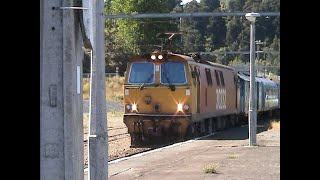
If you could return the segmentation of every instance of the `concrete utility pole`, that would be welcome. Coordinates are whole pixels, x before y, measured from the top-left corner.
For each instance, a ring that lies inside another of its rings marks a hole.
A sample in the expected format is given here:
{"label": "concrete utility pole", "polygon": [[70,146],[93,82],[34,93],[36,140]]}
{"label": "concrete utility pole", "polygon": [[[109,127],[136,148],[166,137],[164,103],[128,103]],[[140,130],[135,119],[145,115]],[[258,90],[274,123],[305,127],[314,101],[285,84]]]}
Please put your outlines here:
{"label": "concrete utility pole", "polygon": [[74,9],[68,8],[74,6],[74,1],[62,0],[40,0],[40,180],[50,180],[54,179],[61,180],[78,180],[84,178],[83,150],[82,95],[82,83],[80,82],[82,75],[82,61],[83,57],[82,42],[82,37],[78,20]]}
{"label": "concrete utility pole", "polygon": [[253,146],[256,145],[256,137],[257,121],[256,110],[257,112],[256,105],[257,101],[256,100],[256,95],[255,76],[255,23],[256,17],[258,17],[261,15],[257,13],[248,13],[244,16],[246,16],[247,20],[249,20],[251,24],[250,25],[250,91],[249,110],[249,146]]}
{"label": "concrete utility pole", "polygon": [[104,0],[93,0],[89,2],[89,8],[91,12],[91,21],[89,24],[89,28],[91,27],[90,39],[91,39],[93,49],[92,52],[91,76],[90,87],[90,99],[89,120],[90,118],[88,145],[88,178],[91,180],[104,180],[108,179],[108,149],[107,144],[108,140],[107,129],[106,102],[106,98],[105,94],[106,90],[105,85],[105,57],[104,50],[105,46],[104,29]]}

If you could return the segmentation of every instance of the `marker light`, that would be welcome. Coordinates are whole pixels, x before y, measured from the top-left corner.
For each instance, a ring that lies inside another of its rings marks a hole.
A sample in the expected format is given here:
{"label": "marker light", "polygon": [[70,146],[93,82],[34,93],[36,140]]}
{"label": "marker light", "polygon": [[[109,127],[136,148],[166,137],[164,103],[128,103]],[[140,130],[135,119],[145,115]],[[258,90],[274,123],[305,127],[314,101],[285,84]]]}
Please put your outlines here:
{"label": "marker light", "polygon": [[132,111],[136,111],[137,110],[137,106],[134,102],[134,104],[132,104]]}
{"label": "marker light", "polygon": [[156,59],[156,56],[155,55],[151,55],[151,59],[154,60]]}
{"label": "marker light", "polygon": [[178,111],[182,111],[182,104],[180,102],[177,107],[178,107]]}
{"label": "marker light", "polygon": [[160,60],[164,58],[163,57],[160,53],[160,55],[158,55],[158,59]]}
{"label": "marker light", "polygon": [[131,109],[131,105],[129,104],[127,104],[126,107],[127,110],[130,110]]}
{"label": "marker light", "polygon": [[189,104],[188,106],[187,104],[183,106],[184,110],[189,110],[190,106],[189,108]]}

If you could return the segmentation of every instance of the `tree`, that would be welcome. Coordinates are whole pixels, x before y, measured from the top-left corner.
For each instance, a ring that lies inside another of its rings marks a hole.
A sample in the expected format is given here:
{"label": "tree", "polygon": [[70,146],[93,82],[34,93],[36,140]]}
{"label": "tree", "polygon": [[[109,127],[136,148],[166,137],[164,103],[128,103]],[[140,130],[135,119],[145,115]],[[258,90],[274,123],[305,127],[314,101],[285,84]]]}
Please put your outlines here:
{"label": "tree", "polygon": [[[182,38],[183,42],[183,46],[182,48],[183,52],[197,52],[204,51],[205,49],[204,43],[205,39],[203,35],[202,36],[203,30],[203,19],[200,17],[190,17],[186,18],[182,18],[181,27],[181,31],[185,33]],[[199,3],[195,0],[192,1],[184,5],[183,9],[184,11],[189,13],[194,12],[199,12],[200,8],[200,7]]]}
{"label": "tree", "polygon": [[[245,17],[233,16],[225,17],[204,17],[141,19],[128,19],[106,20],[106,54],[107,70],[113,70],[117,65],[120,69],[125,69],[126,62],[128,57],[133,54],[149,52],[160,48],[161,40],[154,37],[159,33],[168,32],[176,32],[183,31],[184,35],[172,41],[173,45],[172,51],[189,52],[214,51],[218,50],[235,51],[249,51],[250,43],[250,23]],[[280,0],[201,0],[199,3],[195,0],[181,6],[181,0],[111,0],[106,6],[106,14],[114,14],[123,13],[127,14],[136,13],[154,13],[183,12],[187,13],[196,12],[279,12],[280,8]],[[256,19],[256,39],[265,42],[267,47],[273,48],[275,50],[280,49],[280,16],[274,16],[268,17],[262,16]],[[214,61],[226,64],[235,59],[238,61],[249,62],[249,55],[242,54],[236,55],[225,54],[227,55],[215,55],[208,57]],[[275,54],[267,54],[264,59],[267,63],[272,65],[280,63],[280,56]]]}
{"label": "tree", "polygon": [[[130,55],[148,52],[154,49],[154,45],[158,43],[158,40],[154,38],[159,32],[168,31],[176,31],[178,24],[172,22],[164,18],[162,19],[126,19],[106,20],[106,57],[107,71],[114,69],[116,65],[120,71],[126,69],[126,62],[129,56]],[[105,4],[105,14],[123,14],[142,13],[161,12],[166,13],[171,11],[175,4],[181,2],[174,0],[169,1],[159,0],[113,0]]]}

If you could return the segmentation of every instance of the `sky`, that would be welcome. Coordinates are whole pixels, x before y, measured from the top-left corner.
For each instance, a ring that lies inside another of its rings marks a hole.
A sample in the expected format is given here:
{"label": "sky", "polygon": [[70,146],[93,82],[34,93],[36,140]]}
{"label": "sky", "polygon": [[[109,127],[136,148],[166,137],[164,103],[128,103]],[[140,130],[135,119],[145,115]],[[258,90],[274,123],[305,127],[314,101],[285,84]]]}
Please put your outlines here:
{"label": "sky", "polygon": [[[189,2],[193,0],[182,0],[182,4],[188,3]],[[200,0],[197,0],[197,2],[200,2]]]}

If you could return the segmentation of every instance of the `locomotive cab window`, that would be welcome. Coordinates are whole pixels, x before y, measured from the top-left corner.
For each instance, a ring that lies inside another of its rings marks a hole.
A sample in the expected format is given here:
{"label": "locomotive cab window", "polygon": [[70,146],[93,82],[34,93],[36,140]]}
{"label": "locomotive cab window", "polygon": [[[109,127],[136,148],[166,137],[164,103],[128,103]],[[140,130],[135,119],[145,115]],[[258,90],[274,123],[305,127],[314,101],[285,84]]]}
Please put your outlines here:
{"label": "locomotive cab window", "polygon": [[160,82],[163,84],[175,85],[184,84],[187,82],[186,77],[186,73],[184,64],[179,62],[166,62],[161,64]]}
{"label": "locomotive cab window", "polygon": [[154,63],[146,62],[136,62],[132,63],[130,70],[128,82],[130,84],[142,84],[142,83],[146,84],[150,84],[154,83],[155,79],[155,75],[154,77],[155,72]]}

